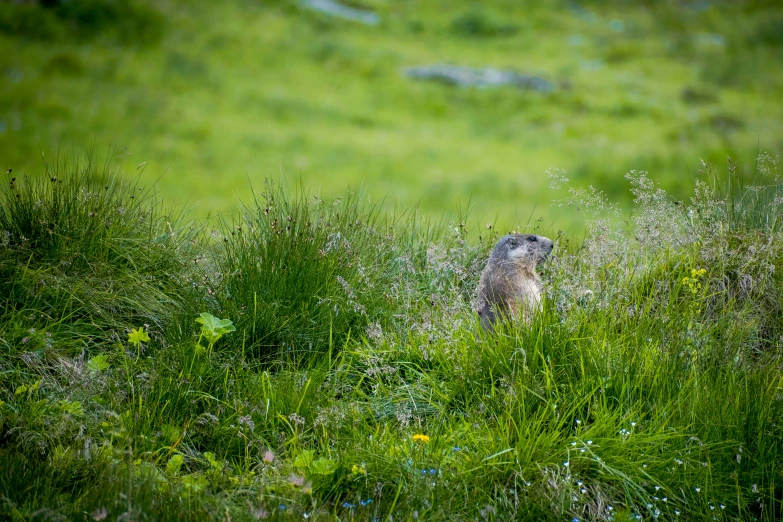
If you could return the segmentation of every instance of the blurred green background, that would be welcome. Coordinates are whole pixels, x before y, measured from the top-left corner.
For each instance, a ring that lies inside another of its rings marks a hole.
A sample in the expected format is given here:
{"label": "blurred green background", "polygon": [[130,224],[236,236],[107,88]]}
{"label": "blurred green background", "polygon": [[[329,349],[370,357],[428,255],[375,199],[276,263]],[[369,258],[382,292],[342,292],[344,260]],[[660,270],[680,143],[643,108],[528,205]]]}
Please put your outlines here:
{"label": "blurred green background", "polygon": [[[41,153],[72,159],[91,147],[100,158],[113,146],[115,165],[130,175],[140,171],[144,185],[154,183],[167,203],[187,206],[199,216],[231,211],[267,178],[306,187],[327,197],[361,184],[372,200],[406,211],[416,206],[433,217],[470,205],[475,223],[495,220],[507,227],[543,217],[558,228],[568,228],[574,219],[573,209],[552,207],[546,169],[563,168],[577,185],[592,184],[617,198],[628,198],[624,175],[629,169],[647,170],[675,195],[689,193],[702,159],[722,164],[729,154],[750,169],[759,150],[775,153],[783,148],[783,9],[778,1],[525,1],[345,0],[339,7],[359,22],[324,12],[329,1],[245,0],[128,0],[0,0],[0,166],[16,175],[41,171]],[[405,68],[437,64],[509,70],[542,78],[553,87],[548,93],[516,87],[470,88],[406,77]]]}

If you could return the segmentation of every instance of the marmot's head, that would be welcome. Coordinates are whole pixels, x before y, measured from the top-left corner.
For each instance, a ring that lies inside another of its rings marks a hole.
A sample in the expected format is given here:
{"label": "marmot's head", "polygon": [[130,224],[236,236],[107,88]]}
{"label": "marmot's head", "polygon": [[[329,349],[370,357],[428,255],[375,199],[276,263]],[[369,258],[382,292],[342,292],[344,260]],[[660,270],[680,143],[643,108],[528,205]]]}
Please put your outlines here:
{"label": "marmot's head", "polygon": [[490,257],[490,261],[510,261],[516,263],[521,263],[528,264],[533,268],[543,262],[551,253],[553,249],[553,241],[545,237],[532,234],[509,234],[500,238],[492,252]]}

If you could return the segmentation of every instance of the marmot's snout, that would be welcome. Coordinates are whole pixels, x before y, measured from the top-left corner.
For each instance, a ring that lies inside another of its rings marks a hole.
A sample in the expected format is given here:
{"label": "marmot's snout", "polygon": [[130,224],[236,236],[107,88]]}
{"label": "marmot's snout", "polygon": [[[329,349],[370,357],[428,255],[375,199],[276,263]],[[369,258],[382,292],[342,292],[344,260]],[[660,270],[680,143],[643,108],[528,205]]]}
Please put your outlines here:
{"label": "marmot's snout", "polygon": [[527,260],[535,262],[536,265],[541,264],[552,252],[554,243],[551,239],[541,236],[533,234],[510,234],[500,239],[492,253],[492,257],[498,260],[502,259],[515,260]]}

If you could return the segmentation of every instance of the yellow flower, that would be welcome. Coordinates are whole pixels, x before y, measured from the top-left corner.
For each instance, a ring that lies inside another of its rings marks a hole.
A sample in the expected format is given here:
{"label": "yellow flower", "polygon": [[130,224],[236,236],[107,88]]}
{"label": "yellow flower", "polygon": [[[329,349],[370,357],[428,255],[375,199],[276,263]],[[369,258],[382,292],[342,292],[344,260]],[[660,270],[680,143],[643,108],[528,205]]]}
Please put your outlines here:
{"label": "yellow flower", "polygon": [[430,441],[430,437],[426,435],[422,434],[416,434],[414,435],[413,435],[412,439],[417,442],[427,443]]}

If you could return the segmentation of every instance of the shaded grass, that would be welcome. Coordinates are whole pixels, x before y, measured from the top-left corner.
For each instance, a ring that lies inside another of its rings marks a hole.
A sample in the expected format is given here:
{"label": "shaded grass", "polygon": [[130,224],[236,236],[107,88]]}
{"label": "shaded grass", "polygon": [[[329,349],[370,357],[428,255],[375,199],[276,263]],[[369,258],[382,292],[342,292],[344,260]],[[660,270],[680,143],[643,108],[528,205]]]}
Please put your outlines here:
{"label": "shaded grass", "polygon": [[102,0],[75,0],[63,1],[6,2],[0,5],[0,32],[10,34],[24,40],[62,41],[75,40],[90,40],[102,36],[110,41],[117,40],[127,44],[142,42],[148,43],[159,41],[161,32],[164,27],[164,21],[159,11],[142,2],[133,1],[120,4],[115,2]]}

